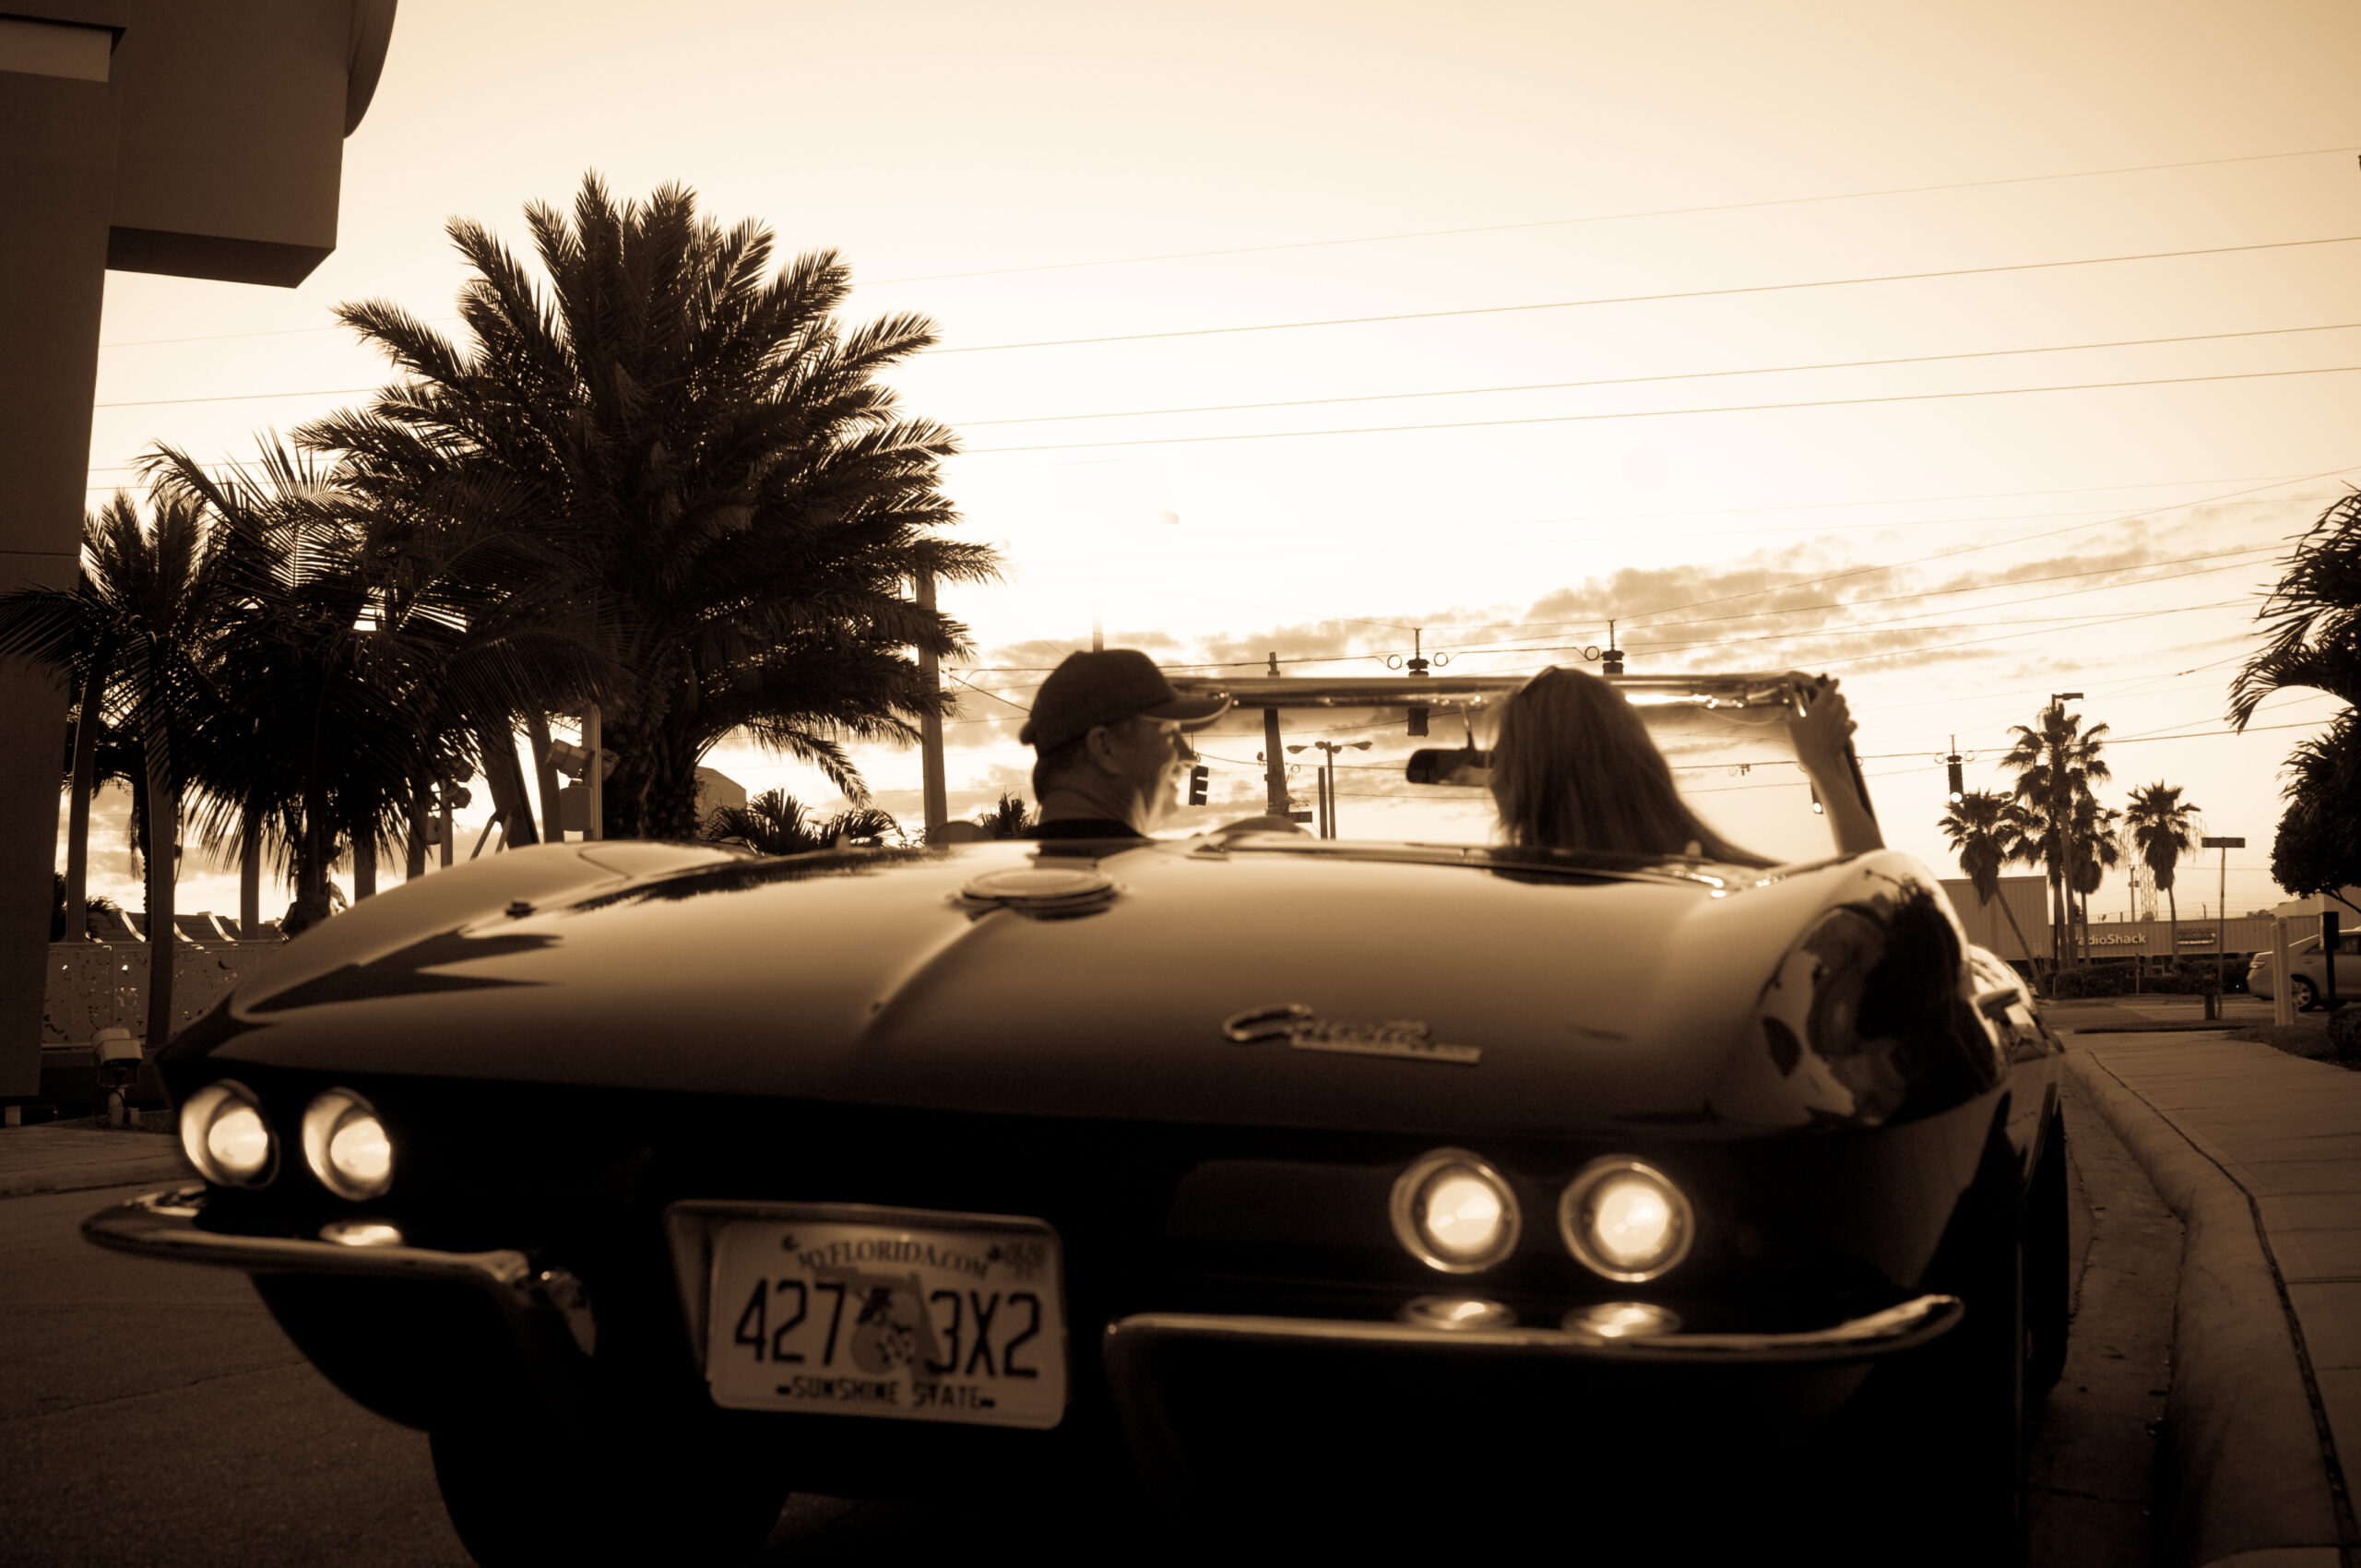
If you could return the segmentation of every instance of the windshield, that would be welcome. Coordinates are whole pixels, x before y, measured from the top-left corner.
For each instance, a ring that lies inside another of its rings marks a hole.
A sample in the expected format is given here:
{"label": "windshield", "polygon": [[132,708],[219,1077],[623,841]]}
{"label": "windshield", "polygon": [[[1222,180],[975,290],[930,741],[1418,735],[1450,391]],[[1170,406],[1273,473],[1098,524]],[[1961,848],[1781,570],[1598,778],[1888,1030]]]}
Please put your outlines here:
{"label": "windshield", "polygon": [[[1283,679],[1201,683],[1228,692],[1237,706],[1222,722],[1198,738],[1198,749],[1227,787],[1175,823],[1183,833],[1200,832],[1260,810],[1267,790],[1260,759],[1268,712],[1275,717],[1287,762],[1291,804],[1315,834],[1327,819],[1336,837],[1490,845],[1502,841],[1486,770],[1498,704],[1523,678],[1464,677],[1419,682],[1428,735],[1410,734],[1412,704],[1379,701],[1409,688],[1407,681],[1360,680],[1318,683]],[[1801,678],[1783,672],[1759,675],[1609,678],[1637,707],[1690,809],[1729,843],[1780,863],[1822,859],[1837,851],[1825,814],[1815,810],[1813,790],[1797,764],[1790,730]]]}

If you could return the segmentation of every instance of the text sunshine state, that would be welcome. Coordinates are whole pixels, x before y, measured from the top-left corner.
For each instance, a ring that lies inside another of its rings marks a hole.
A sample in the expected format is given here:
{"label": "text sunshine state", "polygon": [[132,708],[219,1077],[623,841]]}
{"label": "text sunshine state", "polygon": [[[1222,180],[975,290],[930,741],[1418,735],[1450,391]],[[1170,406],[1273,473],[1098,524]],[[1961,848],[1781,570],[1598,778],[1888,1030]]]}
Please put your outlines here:
{"label": "text sunshine state", "polygon": [[911,1384],[909,1400],[904,1400],[901,1379],[874,1379],[818,1375],[798,1375],[776,1387],[780,1397],[812,1402],[919,1408],[935,1408],[991,1410],[997,1403],[973,1384],[917,1380]]}

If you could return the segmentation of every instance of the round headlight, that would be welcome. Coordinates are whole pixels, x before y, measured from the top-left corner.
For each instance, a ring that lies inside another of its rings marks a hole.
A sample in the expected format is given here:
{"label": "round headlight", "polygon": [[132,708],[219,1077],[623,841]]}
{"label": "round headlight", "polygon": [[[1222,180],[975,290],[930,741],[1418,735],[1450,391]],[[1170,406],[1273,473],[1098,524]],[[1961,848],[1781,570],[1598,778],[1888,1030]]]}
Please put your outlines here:
{"label": "round headlight", "polygon": [[1520,1229],[1520,1217],[1513,1194],[1505,1180],[1479,1157],[1463,1150],[1445,1149],[1428,1154],[1411,1166],[1394,1184],[1391,1207],[1394,1233],[1407,1251],[1432,1268],[1453,1274],[1474,1273],[1501,1262],[1514,1249]]}
{"label": "round headlight", "polygon": [[184,1153],[202,1176],[218,1185],[253,1187],[266,1184],[277,1171],[278,1157],[276,1139],[255,1095],[242,1085],[224,1078],[199,1089],[182,1106],[178,1127]]}
{"label": "round headlight", "polygon": [[302,1131],[305,1162],[318,1181],[338,1195],[355,1201],[381,1196],[392,1184],[393,1149],[384,1125],[367,1101],[354,1091],[336,1087],[315,1097],[305,1111]]}
{"label": "round headlight", "polygon": [[1680,1262],[1690,1250],[1695,1226],[1690,1202],[1666,1174],[1642,1161],[1626,1157],[1609,1157],[1588,1164],[1565,1189],[1559,1206],[1560,1229],[1569,1248],[1580,1261],[1598,1275],[1619,1282],[1633,1283],[1657,1278]]}

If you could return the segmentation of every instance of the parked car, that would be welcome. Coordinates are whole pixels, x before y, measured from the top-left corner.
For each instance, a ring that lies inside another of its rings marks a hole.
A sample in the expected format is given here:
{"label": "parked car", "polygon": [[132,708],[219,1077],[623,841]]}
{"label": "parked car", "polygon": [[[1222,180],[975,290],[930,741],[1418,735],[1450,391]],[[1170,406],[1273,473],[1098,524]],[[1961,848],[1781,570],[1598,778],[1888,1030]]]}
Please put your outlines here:
{"label": "parked car", "polygon": [[[1139,1487],[1181,1520],[1349,1520],[1480,1538],[1520,1505],[1589,1540],[1666,1541],[1718,1512],[1696,1500],[1753,1483],[1815,1511],[1821,1532],[1871,1515],[1906,1522],[1913,1560],[2005,1561],[2017,1536],[2023,1412],[2063,1365],[2067,1274],[2059,1043],[2007,964],[1967,943],[1934,874],[1898,851],[1833,854],[1786,740],[1802,677],[1624,678],[1700,806],[1743,842],[1769,843],[1784,810],[1802,848],[1769,870],[1710,861],[1239,831],[1157,840],[978,843],[754,858],[688,843],[565,843],[504,853],[379,894],[297,938],[160,1057],[200,1185],[154,1193],[90,1218],[101,1245],[248,1271],[279,1324],[333,1384],[375,1412],[426,1431],[451,1519],[480,1562],[741,1554],[764,1538],[787,1492],[984,1499],[999,1550],[1028,1538],[1058,1495]],[[1475,722],[1513,680],[1228,683],[1240,708],[1467,716],[1469,746],[1411,759],[1436,799],[1481,802]]]}
{"label": "parked car", "polygon": [[[2315,1008],[2330,992],[2327,958],[2322,952],[2322,938],[2317,934],[2289,944],[2289,988],[2300,1012]],[[2361,995],[2361,932],[2340,932],[2335,960],[2335,991],[2340,1000]],[[2258,997],[2275,1000],[2277,992],[2275,956],[2268,949],[2254,954],[2246,970],[2247,990]]]}

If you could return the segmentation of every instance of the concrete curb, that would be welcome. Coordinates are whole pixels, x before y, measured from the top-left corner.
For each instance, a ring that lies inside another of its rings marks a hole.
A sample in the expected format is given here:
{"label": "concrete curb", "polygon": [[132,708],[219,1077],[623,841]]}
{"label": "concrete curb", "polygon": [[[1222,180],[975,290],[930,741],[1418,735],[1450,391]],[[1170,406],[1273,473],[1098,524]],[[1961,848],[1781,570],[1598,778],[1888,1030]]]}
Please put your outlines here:
{"label": "concrete curb", "polygon": [[0,1198],[89,1190],[154,1182],[194,1182],[199,1179],[184,1158],[176,1154],[101,1167],[48,1170],[0,1175]]}
{"label": "concrete curb", "polygon": [[2277,1276],[2267,1258],[2248,1194],[2160,1112],[2081,1047],[2069,1051],[2067,1068],[2186,1229],[2173,1335],[2173,1374],[2166,1406],[2165,1461],[2173,1482],[2165,1534],[2173,1561],[2214,1568],[2339,1568],[2343,1560],[2333,1493],[2310,1394],[2304,1379]]}

